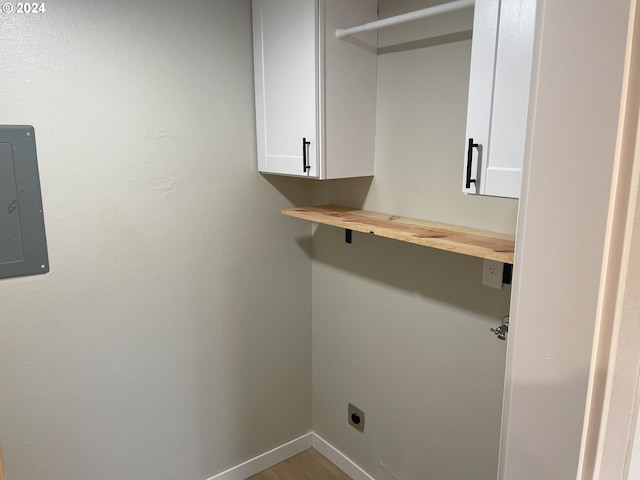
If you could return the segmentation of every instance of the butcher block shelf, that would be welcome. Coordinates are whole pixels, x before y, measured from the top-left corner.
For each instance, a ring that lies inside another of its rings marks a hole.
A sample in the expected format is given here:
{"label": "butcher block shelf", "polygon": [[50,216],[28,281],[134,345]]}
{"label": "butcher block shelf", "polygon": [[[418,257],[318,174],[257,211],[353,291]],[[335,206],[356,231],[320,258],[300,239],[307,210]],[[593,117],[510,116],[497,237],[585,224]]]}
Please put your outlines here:
{"label": "butcher block shelf", "polygon": [[511,264],[513,263],[515,240],[513,235],[426,221],[380,213],[358,210],[336,205],[319,206],[288,209],[282,209],[281,214],[322,224],[398,240],[410,243]]}

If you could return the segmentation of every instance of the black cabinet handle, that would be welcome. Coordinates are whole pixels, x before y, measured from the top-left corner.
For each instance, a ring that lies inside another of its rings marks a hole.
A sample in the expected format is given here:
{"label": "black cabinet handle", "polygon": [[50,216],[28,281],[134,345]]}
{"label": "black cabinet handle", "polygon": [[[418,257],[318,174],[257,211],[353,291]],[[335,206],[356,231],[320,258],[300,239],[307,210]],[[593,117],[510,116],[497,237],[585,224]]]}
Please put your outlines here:
{"label": "black cabinet handle", "polygon": [[311,144],[311,142],[310,141],[306,141],[306,137],[303,137],[302,145],[303,153],[303,172],[306,173],[312,167],[308,164],[307,157],[307,146]]}
{"label": "black cabinet handle", "polygon": [[466,187],[467,189],[471,187],[471,183],[475,183],[476,179],[471,179],[472,169],[472,152],[473,148],[478,148],[479,144],[473,142],[473,138],[469,138],[468,143],[467,159],[466,172]]}

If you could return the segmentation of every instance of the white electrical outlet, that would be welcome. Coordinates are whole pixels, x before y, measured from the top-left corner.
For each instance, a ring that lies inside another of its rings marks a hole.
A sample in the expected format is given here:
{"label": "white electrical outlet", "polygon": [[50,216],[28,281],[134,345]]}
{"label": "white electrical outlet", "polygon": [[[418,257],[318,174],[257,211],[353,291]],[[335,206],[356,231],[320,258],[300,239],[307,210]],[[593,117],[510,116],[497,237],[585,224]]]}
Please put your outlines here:
{"label": "white electrical outlet", "polygon": [[492,260],[484,259],[483,268],[482,283],[483,285],[498,289],[502,289],[503,281],[503,277],[504,263]]}

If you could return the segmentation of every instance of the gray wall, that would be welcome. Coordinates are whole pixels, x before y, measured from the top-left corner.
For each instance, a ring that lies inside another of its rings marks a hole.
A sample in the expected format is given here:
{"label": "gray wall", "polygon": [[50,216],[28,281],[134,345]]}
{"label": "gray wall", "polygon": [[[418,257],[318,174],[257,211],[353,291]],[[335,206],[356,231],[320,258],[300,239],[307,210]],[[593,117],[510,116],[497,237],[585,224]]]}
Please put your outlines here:
{"label": "gray wall", "polygon": [[[588,405],[590,376],[603,372],[592,359],[603,339],[594,338],[602,324],[612,322],[603,296],[617,294],[602,272],[611,266],[611,226],[622,214],[613,212],[612,196],[623,193],[612,190],[613,180],[619,171],[619,123],[630,5],[628,0],[605,3],[595,0],[574,3],[542,0],[538,5],[539,19],[530,116],[521,207],[519,217],[512,313],[517,319],[510,333],[507,367],[500,472],[499,478],[506,480],[563,479],[576,477],[584,442],[585,415],[596,405]],[[597,37],[591,34],[597,24],[599,31]],[[598,478],[617,478],[606,474]],[[559,273],[550,280],[551,271]]]}
{"label": "gray wall", "polygon": [[309,225],[281,217],[279,208],[310,203],[310,184],[292,179],[265,179],[256,173],[250,7],[250,0],[113,2],[66,0],[46,4],[47,13],[36,15],[2,15],[0,119],[3,124],[33,124],[36,129],[51,268],[49,275],[0,281],[0,434],[8,478],[24,480],[151,479],[202,479],[305,432],[311,427],[310,258],[295,239],[309,235]]}
{"label": "gray wall", "polygon": [[[438,478],[491,480],[496,479],[506,346],[489,332],[509,311],[510,288],[499,291],[481,285],[482,260],[355,233],[351,246],[344,243],[342,231],[322,226],[316,229],[313,242],[313,429],[352,458],[378,480]],[[378,59],[378,90],[376,146],[376,176],[372,179],[335,181],[314,185],[314,203],[333,202],[388,213],[506,232],[515,232],[517,200],[465,196],[461,192],[470,50],[469,40],[380,55]],[[471,11],[467,10],[379,32],[379,46],[384,47],[471,29]],[[425,1],[380,1],[380,17],[428,6]],[[363,436],[347,424],[347,402],[353,402],[366,412],[366,432]]]}

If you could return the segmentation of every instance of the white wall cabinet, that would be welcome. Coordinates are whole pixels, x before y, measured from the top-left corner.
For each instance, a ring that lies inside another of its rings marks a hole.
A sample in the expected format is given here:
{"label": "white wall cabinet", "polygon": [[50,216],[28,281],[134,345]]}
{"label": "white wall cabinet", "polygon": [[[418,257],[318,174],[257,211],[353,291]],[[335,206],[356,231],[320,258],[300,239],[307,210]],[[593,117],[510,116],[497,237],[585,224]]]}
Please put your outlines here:
{"label": "white wall cabinet", "polygon": [[377,50],[377,33],[371,32],[343,39],[335,38],[335,30],[345,25],[361,23],[377,19],[377,0],[253,0],[254,63],[258,168],[260,172],[323,179],[371,176],[374,172],[374,151]]}
{"label": "white wall cabinet", "polygon": [[466,134],[463,182],[463,193],[515,198],[520,196],[532,62],[536,0],[476,0],[475,5]]}

